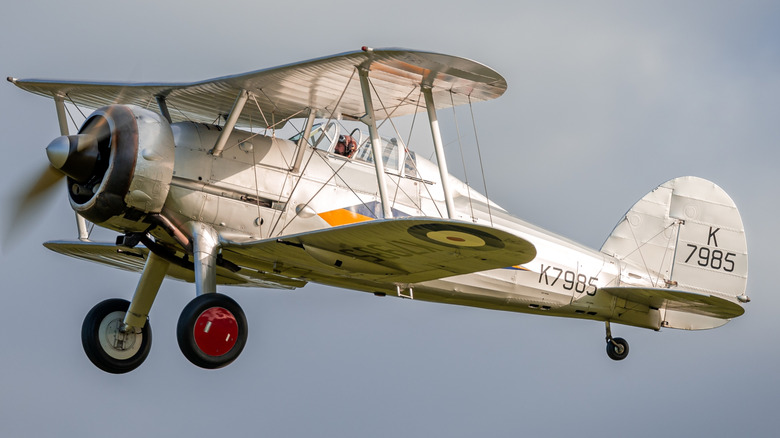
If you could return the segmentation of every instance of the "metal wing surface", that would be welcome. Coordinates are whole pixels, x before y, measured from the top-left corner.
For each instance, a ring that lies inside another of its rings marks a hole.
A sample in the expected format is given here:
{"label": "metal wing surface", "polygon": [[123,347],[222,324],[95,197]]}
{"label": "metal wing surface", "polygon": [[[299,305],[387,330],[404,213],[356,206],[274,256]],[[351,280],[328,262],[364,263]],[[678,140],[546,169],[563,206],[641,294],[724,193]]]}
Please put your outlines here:
{"label": "metal wing surface", "polygon": [[736,303],[713,295],[664,289],[620,287],[609,287],[598,290],[626,300],[650,306],[654,308],[682,312],[714,318],[727,319],[738,317],[744,313],[743,307]]}
{"label": "metal wing surface", "polygon": [[349,52],[252,72],[189,83],[126,83],[62,81],[7,78],[23,90],[51,98],[59,96],[78,105],[94,108],[116,103],[132,104],[157,110],[156,97],[163,97],[168,105],[173,121],[191,121],[211,123],[220,115],[229,114],[241,90],[248,90],[254,96],[246,105],[238,121],[239,125],[260,127],[272,125],[290,118],[305,117],[307,108],[314,108],[321,118],[340,113],[349,117],[362,117],[365,112],[356,68],[367,68],[373,88],[375,116],[380,119],[414,113],[426,107],[418,89],[422,83],[432,86],[436,107],[440,108],[497,98],[506,91],[506,82],[502,76],[485,65],[464,58],[428,52],[399,49],[379,49],[371,51]]}
{"label": "metal wing surface", "polygon": [[535,257],[536,249],[532,244],[512,234],[492,228],[465,222],[426,218],[406,218],[400,219],[378,220],[244,244],[223,242],[223,257],[241,266],[248,266],[261,271],[266,270],[284,275],[329,283],[368,283],[388,285],[424,281],[527,263]]}
{"label": "metal wing surface", "polygon": [[[140,273],[143,269],[149,250],[141,246],[129,248],[108,243],[73,241],[51,241],[43,244],[49,249],[58,253],[80,259],[94,262],[128,271]],[[236,272],[218,266],[217,271],[217,283],[226,285],[259,287],[283,289],[291,289],[304,286],[307,282],[265,273],[260,273],[253,270],[241,269]],[[187,282],[194,282],[194,274],[192,270],[172,263],[168,268],[167,276]]]}

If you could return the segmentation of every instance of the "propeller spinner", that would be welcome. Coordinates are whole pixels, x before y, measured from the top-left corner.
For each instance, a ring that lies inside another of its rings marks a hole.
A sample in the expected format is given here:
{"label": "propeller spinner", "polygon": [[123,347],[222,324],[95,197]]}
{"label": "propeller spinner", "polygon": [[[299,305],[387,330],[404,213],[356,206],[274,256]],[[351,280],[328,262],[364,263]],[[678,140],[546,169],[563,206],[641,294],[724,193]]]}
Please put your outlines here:
{"label": "propeller spinner", "polygon": [[99,158],[98,141],[97,136],[90,134],[78,134],[76,135],[62,136],[55,139],[46,147],[46,154],[52,166],[76,181],[82,183],[87,183],[93,174]]}

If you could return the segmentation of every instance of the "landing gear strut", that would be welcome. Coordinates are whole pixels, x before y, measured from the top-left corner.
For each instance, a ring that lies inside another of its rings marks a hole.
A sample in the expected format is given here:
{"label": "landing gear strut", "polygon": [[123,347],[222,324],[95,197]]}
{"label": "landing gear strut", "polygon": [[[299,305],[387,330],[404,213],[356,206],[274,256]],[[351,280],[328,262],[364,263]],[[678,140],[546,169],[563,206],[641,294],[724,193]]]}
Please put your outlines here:
{"label": "landing gear strut", "polygon": [[208,369],[221,368],[233,362],[243,350],[247,337],[247,323],[245,315],[240,306],[228,296],[216,293],[216,266],[219,249],[219,237],[216,231],[208,225],[195,222],[190,222],[185,225],[192,237],[194,272],[197,296],[185,307],[180,316],[177,327],[177,339],[180,348],[185,357],[197,366]]}
{"label": "landing gear strut", "polygon": [[629,352],[629,346],[627,341],[622,338],[613,338],[611,333],[610,322],[606,320],[606,351],[608,356],[612,359],[616,361],[622,360],[626,358]]}
{"label": "landing gear strut", "polygon": [[150,251],[131,303],[122,299],[110,299],[97,304],[86,316],[82,326],[82,344],[86,354],[92,363],[106,372],[117,374],[127,373],[140,366],[147,356],[151,347],[151,329],[148,322],[148,314],[169,266],[168,262]]}

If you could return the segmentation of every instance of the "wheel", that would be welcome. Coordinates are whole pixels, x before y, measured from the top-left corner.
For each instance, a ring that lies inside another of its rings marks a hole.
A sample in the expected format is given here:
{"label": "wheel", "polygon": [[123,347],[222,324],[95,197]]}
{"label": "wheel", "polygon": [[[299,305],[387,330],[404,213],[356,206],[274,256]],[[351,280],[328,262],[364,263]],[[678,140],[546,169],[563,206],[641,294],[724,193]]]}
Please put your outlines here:
{"label": "wheel", "polygon": [[214,369],[223,367],[234,361],[244,348],[248,334],[246,317],[240,306],[230,297],[217,293],[208,293],[195,298],[184,308],[180,316],[177,327],[177,339],[180,348],[185,357],[197,366],[208,369]]}
{"label": "wheel", "polygon": [[134,370],[143,363],[150,351],[152,334],[148,320],[143,328],[127,333],[122,330],[124,318],[130,304],[127,300],[119,299],[109,299],[95,305],[87,314],[83,322],[81,335],[83,348],[87,356],[94,365],[104,371],[115,374],[122,374]]}
{"label": "wheel", "polygon": [[625,339],[621,338],[613,338],[611,342],[607,341],[606,351],[608,356],[612,359],[617,361],[622,360],[626,358],[629,352],[629,347],[628,343]]}

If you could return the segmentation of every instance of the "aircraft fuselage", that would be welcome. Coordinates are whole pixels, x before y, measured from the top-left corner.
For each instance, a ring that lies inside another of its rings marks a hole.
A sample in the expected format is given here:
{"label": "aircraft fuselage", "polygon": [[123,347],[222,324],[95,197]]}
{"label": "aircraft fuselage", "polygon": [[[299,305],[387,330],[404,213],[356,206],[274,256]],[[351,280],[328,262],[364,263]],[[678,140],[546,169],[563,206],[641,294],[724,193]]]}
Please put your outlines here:
{"label": "aircraft fuselage", "polygon": [[[381,216],[374,166],[370,162],[346,158],[322,149],[304,148],[304,171],[298,174],[290,170],[296,154],[296,144],[288,140],[257,135],[237,130],[231,135],[225,150],[219,158],[206,153],[220,132],[217,127],[190,123],[172,124],[176,148],[174,175],[164,212],[179,222],[196,221],[211,225],[222,235],[240,243],[330,227]],[[487,199],[452,176],[449,184],[455,188],[456,219],[493,226],[513,233],[533,243],[537,250],[537,257],[526,265],[450,277],[416,284],[378,284],[374,282],[323,277],[310,280],[333,286],[429,301],[519,312],[612,321],[654,329],[660,328],[660,310],[634,304],[627,308],[622,300],[598,292],[600,288],[610,286],[651,286],[651,281],[641,269],[620,262],[615,258],[580,245],[519,220],[494,204],[488,205]],[[400,166],[407,159],[403,148],[397,148],[398,158],[386,160],[390,191],[394,194],[393,212],[399,216],[441,217],[446,211],[439,177],[434,164],[417,156],[414,166]],[[419,250],[403,241],[388,241],[383,247],[359,248],[362,254],[381,256],[385,251],[408,252]],[[171,238],[162,234],[156,237],[164,240]]]}

